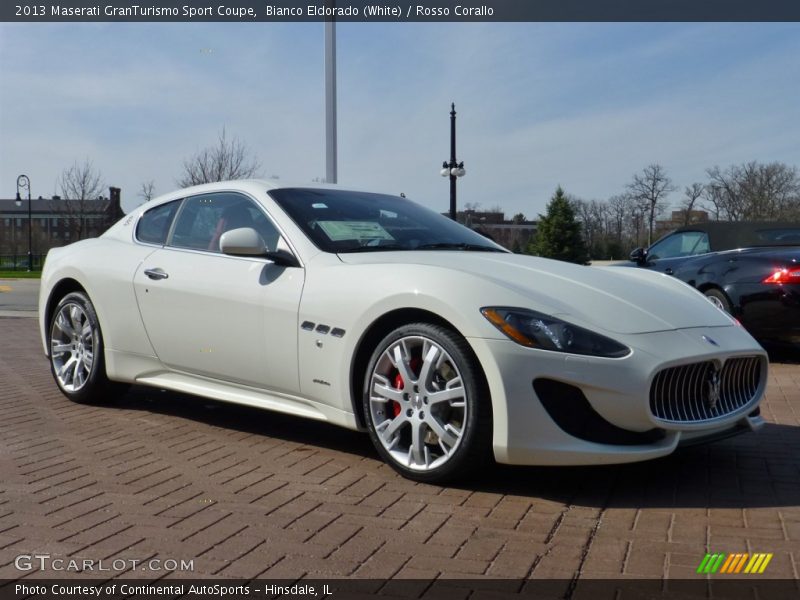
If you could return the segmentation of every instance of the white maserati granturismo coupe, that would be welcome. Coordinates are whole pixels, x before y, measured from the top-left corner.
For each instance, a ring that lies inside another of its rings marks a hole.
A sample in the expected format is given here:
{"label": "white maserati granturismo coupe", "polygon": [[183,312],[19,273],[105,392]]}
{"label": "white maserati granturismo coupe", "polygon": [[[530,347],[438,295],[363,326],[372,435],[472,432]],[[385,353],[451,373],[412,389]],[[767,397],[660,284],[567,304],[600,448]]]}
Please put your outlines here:
{"label": "white maserati granturismo coupe", "polygon": [[39,306],[41,335],[57,386],[67,397],[80,402],[105,402],[127,384],[145,385],[312,418],[368,432],[380,456],[403,475],[421,481],[444,481],[479,468],[489,458],[507,464],[570,465],[638,461],[668,455],[681,443],[705,441],[760,427],[759,405],[767,380],[767,354],[738,323],[691,287],[671,277],[642,270],[588,267],[510,253],[481,235],[403,197],[324,187],[288,187],[255,180],[209,184],[177,191],[140,206],[99,237],[49,251],[44,268]]}

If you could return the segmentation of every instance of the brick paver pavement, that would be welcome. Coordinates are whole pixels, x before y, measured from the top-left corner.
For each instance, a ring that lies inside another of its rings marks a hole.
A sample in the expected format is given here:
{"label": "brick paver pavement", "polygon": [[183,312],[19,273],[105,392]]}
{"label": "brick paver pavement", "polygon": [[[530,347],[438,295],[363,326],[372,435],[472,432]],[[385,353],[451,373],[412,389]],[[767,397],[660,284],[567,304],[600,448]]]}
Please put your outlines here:
{"label": "brick paver pavement", "polygon": [[766,576],[797,578],[800,567],[800,364],[773,364],[763,414],[770,423],[761,431],[705,446],[683,449],[667,459],[634,465],[588,468],[496,468],[465,485],[446,488],[407,482],[378,460],[367,436],[320,423],[138,387],[106,408],[72,404],[58,392],[48,370],[32,319],[0,319],[0,578],[19,578],[13,559],[21,554],[45,553],[55,558],[146,560],[150,558],[194,560],[194,576],[242,578],[349,577],[366,578],[511,577],[692,577],[705,552],[774,552]]}

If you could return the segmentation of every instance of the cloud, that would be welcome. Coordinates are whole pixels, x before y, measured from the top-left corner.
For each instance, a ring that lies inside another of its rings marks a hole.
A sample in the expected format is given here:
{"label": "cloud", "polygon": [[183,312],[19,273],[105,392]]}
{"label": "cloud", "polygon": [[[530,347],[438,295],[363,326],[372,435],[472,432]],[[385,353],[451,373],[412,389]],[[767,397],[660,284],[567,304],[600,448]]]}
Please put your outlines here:
{"label": "cloud", "polygon": [[[800,131],[795,116],[800,80],[796,58],[800,49],[797,24],[373,24],[338,24],[339,174],[342,183],[392,192],[403,192],[437,210],[447,210],[449,187],[437,173],[449,155],[449,109],[454,100],[458,113],[458,158],[466,162],[467,176],[459,182],[459,200],[536,215],[559,183],[576,196],[601,199],[622,190],[632,174],[652,162],[660,162],[680,186],[704,179],[704,168],[749,160],[779,160],[800,165]],[[136,205],[139,184],[154,179],[158,193],[173,189],[184,158],[214,141],[222,126],[245,143],[260,157],[264,175],[302,183],[324,176],[323,24],[193,24],[0,24],[0,188],[12,195],[16,176],[23,171],[31,177],[34,195],[51,195],[60,170],[85,156],[93,160],[110,184],[121,186],[126,208]]]}

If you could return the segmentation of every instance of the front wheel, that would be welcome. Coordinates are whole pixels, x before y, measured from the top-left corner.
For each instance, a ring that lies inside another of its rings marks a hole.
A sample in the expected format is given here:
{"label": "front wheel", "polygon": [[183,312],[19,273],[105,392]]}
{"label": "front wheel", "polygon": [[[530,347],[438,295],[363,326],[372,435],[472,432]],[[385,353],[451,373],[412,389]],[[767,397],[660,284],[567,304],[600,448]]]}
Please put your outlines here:
{"label": "front wheel", "polygon": [[112,390],[112,386],[106,376],[103,354],[103,341],[100,326],[93,306],[88,296],[81,292],[71,292],[62,299],[54,310],[49,329],[51,372],[61,392],[73,401],[84,403],[98,403],[107,401]]}
{"label": "front wheel", "polygon": [[411,479],[427,482],[441,482],[463,476],[469,470],[474,470],[489,458],[491,447],[491,408],[488,388],[473,353],[464,339],[449,329],[425,323],[418,323],[400,327],[385,337],[377,346],[370,360],[364,383],[364,411],[370,436],[381,457],[401,474]]}

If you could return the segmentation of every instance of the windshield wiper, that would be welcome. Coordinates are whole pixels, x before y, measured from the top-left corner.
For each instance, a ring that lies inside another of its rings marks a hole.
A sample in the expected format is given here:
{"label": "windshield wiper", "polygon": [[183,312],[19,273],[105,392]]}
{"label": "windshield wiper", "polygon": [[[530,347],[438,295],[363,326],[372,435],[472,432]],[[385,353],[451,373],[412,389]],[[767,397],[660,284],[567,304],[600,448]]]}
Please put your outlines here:
{"label": "windshield wiper", "polygon": [[416,247],[415,250],[437,250],[441,249],[448,250],[478,251],[493,252],[498,252],[505,253],[505,251],[501,249],[493,247],[476,244],[466,243],[444,242],[437,243],[424,244]]}

